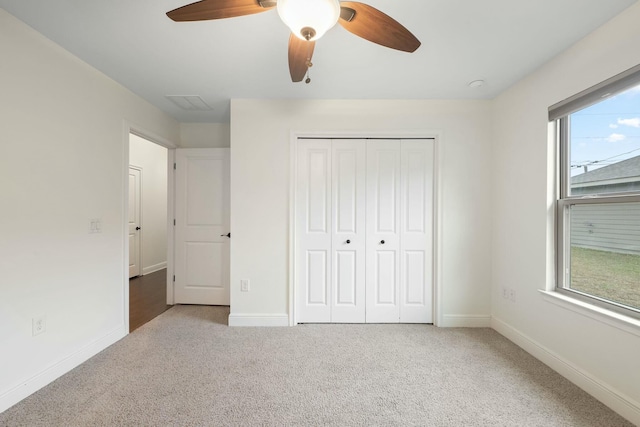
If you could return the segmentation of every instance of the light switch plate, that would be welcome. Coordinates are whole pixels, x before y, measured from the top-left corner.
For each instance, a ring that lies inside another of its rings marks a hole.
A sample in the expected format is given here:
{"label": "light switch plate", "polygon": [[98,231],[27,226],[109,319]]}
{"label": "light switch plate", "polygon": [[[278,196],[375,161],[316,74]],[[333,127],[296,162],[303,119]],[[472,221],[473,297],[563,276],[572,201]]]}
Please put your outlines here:
{"label": "light switch plate", "polygon": [[101,219],[97,218],[98,219],[90,219],[89,222],[89,233],[92,234],[97,233],[101,233],[102,231],[102,224]]}

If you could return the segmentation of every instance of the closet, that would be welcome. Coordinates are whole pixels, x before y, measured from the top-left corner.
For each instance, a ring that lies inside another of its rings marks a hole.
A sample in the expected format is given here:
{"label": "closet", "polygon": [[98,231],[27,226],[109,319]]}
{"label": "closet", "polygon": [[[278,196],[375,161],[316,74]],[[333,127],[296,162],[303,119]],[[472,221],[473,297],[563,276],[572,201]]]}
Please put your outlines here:
{"label": "closet", "polygon": [[296,168],[294,272],[296,316],[297,323],[432,323],[433,265],[434,159],[434,139],[299,139],[297,143]]}

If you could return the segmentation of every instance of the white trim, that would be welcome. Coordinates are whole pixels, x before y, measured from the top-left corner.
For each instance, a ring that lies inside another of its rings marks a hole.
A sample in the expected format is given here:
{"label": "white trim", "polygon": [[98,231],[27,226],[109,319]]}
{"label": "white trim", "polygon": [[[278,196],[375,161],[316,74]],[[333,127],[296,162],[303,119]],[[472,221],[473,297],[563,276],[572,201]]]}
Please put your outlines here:
{"label": "white trim", "polygon": [[433,324],[439,327],[443,323],[441,305],[442,288],[440,273],[443,269],[442,259],[443,213],[442,193],[443,183],[442,165],[444,164],[444,150],[439,148],[444,139],[442,130],[404,130],[375,132],[377,131],[290,131],[290,138],[289,215],[289,263],[288,270],[289,274],[288,281],[289,293],[288,306],[289,325],[293,326],[297,324],[295,309],[295,220],[297,161],[297,142],[299,138],[325,138],[329,139],[350,138],[365,139],[369,138],[392,139],[433,139],[435,153],[434,160],[434,201],[435,205],[434,216],[433,293]]}
{"label": "white trim", "polygon": [[443,327],[454,327],[477,328],[491,328],[491,316],[487,315],[442,315],[442,319],[439,325],[436,326]]}
{"label": "white trim", "polygon": [[164,147],[168,149],[173,149],[177,148],[177,145],[169,140],[158,135],[152,132],[147,131],[142,127],[132,123],[125,120],[124,122],[127,129],[126,133],[127,135],[127,140],[130,133],[152,142],[156,144]]}
{"label": "white trim", "polygon": [[167,262],[165,261],[166,262],[159,263],[155,265],[144,267],[142,271],[142,275],[146,275],[167,268]]}
{"label": "white trim", "polygon": [[558,292],[551,291],[539,290],[544,300],[563,308],[585,316],[633,335],[640,337],[640,320],[585,302],[562,294]]}
{"label": "white trim", "polygon": [[433,237],[435,240],[433,258],[434,265],[433,280],[434,288],[433,317],[434,325],[438,327],[444,326],[442,303],[442,277],[440,273],[444,271],[443,262],[443,256],[444,252],[443,247],[443,205],[443,181],[442,165],[444,165],[444,149],[441,148],[444,140],[444,136],[443,132],[432,132],[435,136],[434,147],[435,152],[434,175],[434,200],[435,204]]}
{"label": "white trim", "polygon": [[168,149],[167,162],[168,173],[167,176],[167,253],[167,276],[166,280],[167,292],[167,305],[174,305],[174,286],[173,277],[175,269],[175,261],[174,257],[175,249],[175,228],[174,224],[175,216],[175,170],[172,168],[175,161],[175,154],[176,148]]}
{"label": "white trim", "polygon": [[288,241],[289,245],[288,262],[288,285],[289,289],[288,291],[289,297],[288,304],[289,326],[293,326],[297,325],[295,307],[295,255],[296,251],[295,238],[295,229],[296,225],[295,220],[296,189],[297,163],[297,143],[298,137],[295,132],[291,132],[290,139],[290,172],[289,181],[290,185],[289,192],[289,237]]}
{"label": "white trim", "polygon": [[554,352],[519,331],[498,318],[493,317],[491,322],[493,329],[513,342],[533,356],[601,402],[634,424],[640,426],[640,403],[586,372]]}
{"label": "white trim", "polygon": [[128,326],[121,324],[115,329],[107,334],[103,337],[94,341],[72,354],[66,357],[41,371],[17,386],[0,395],[0,413],[4,411],[52,382],[97,354],[127,335]]}
{"label": "white trim", "polygon": [[290,325],[289,320],[289,316],[286,314],[230,314],[228,320],[229,327],[286,327]]}
{"label": "white trim", "polygon": [[122,261],[123,267],[122,273],[123,287],[123,322],[125,327],[125,331],[128,332],[130,328],[129,321],[130,314],[129,313],[129,258],[129,244],[128,240],[129,232],[129,211],[128,207],[129,195],[129,181],[130,159],[130,140],[131,126],[124,120],[123,127],[123,163],[122,186],[122,193],[123,197],[122,204],[122,222],[123,228],[122,239],[123,257]]}

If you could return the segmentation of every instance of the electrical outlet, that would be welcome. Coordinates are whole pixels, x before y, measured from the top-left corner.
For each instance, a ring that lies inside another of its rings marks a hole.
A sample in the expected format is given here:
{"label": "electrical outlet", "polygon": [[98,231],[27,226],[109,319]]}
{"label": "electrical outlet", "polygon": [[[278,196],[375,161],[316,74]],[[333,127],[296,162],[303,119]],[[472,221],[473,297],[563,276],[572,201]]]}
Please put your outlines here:
{"label": "electrical outlet", "polygon": [[502,297],[505,299],[509,299],[509,292],[508,288],[504,287],[502,287]]}
{"label": "electrical outlet", "polygon": [[44,333],[46,330],[46,317],[44,316],[40,316],[32,318],[32,335],[35,336]]}
{"label": "electrical outlet", "polygon": [[513,289],[509,289],[509,300],[513,303],[517,302],[516,301],[516,291]]}
{"label": "electrical outlet", "polygon": [[241,291],[244,292],[249,292],[250,288],[250,281],[247,279],[242,279],[241,282]]}

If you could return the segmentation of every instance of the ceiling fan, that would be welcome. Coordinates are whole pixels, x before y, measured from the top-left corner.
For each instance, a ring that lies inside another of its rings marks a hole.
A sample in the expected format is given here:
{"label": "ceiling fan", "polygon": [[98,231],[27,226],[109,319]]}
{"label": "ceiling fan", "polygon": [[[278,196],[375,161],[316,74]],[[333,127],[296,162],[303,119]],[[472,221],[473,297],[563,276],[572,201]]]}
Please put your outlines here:
{"label": "ceiling fan", "polygon": [[407,52],[413,52],[422,44],[412,33],[392,18],[375,8],[361,2],[330,0],[202,0],[167,12],[167,16],[175,22],[222,19],[259,13],[276,8],[281,19],[291,30],[288,52],[290,74],[293,82],[301,82],[307,74],[306,83],[309,83],[308,70],[312,65],[311,61],[316,41],[337,23],[350,32],[371,42],[394,49]]}

